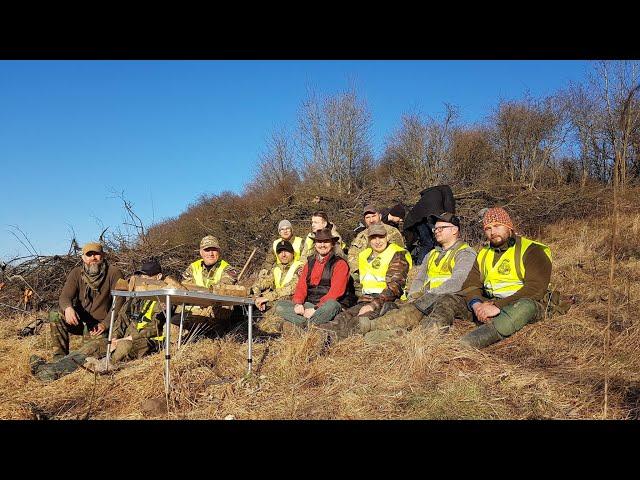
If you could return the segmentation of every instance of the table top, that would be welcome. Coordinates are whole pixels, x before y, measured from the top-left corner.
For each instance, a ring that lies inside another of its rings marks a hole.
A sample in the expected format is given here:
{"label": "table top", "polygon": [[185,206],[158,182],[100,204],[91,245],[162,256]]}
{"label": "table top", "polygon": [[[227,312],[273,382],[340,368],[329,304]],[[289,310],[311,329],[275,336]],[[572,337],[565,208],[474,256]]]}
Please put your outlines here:
{"label": "table top", "polygon": [[144,291],[131,291],[111,290],[111,296],[133,298],[162,297],[170,296],[172,303],[183,303],[191,305],[207,306],[215,304],[242,305],[254,305],[254,298],[221,295],[212,293],[197,291],[191,291],[171,288],[169,289],[163,289]]}

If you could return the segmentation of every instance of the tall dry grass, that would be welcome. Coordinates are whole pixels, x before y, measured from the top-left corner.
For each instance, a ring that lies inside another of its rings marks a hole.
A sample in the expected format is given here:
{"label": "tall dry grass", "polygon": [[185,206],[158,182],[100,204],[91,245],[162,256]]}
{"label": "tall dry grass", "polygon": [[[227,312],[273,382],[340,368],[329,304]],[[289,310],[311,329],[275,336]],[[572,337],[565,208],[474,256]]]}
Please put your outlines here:
{"label": "tall dry grass", "polygon": [[[607,305],[608,217],[567,220],[541,228],[539,238],[550,245],[554,258],[553,285],[576,300],[569,313],[530,325],[508,339],[482,351],[461,349],[456,340],[473,326],[457,321],[449,334],[435,338],[417,329],[386,344],[367,346],[360,335],[327,347],[318,332],[293,332],[276,339],[261,338],[254,345],[254,374],[245,378],[247,347],[241,335],[189,344],[174,355],[171,368],[173,383],[166,414],[149,415],[143,408],[144,400],[164,397],[162,355],[153,355],[127,364],[123,369],[99,377],[81,369],[51,384],[42,384],[30,375],[27,363],[31,353],[49,356],[46,329],[39,335],[17,340],[16,329],[34,316],[16,316],[0,321],[0,419],[20,419],[43,417],[62,419],[131,419],[154,418],[187,419],[222,419],[230,415],[237,419],[593,419],[602,417],[604,373],[603,344]],[[637,312],[640,305],[640,210],[628,203],[620,217],[621,242],[616,254],[618,259],[609,361],[609,418],[628,419],[640,417],[640,338]]]}

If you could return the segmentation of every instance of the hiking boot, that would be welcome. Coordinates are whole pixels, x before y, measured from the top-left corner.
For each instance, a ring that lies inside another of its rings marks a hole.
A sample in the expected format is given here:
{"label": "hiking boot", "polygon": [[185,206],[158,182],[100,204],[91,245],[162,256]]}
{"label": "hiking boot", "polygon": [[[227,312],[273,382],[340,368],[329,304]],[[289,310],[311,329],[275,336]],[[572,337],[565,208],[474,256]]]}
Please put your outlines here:
{"label": "hiking boot", "polygon": [[35,355],[31,355],[29,358],[29,363],[30,371],[32,375],[35,375],[40,368],[40,366],[45,364],[47,363],[45,359],[39,356]]}
{"label": "hiking boot", "polygon": [[48,383],[57,380],[60,376],[49,366],[51,365],[46,365],[38,370],[34,375],[39,380],[45,383]]}
{"label": "hiking boot", "polygon": [[328,322],[323,323],[319,324],[311,324],[311,329],[319,330],[327,336],[327,340],[332,342],[338,340],[340,327],[338,321],[334,319]]}
{"label": "hiking boot", "polygon": [[357,329],[359,333],[364,334],[373,330],[375,330],[374,325],[375,320],[376,319],[372,320],[368,317],[362,316],[357,316],[359,317],[355,317],[358,321],[358,327]]}
{"label": "hiking boot", "polygon": [[353,317],[342,317],[338,323],[338,339],[343,339],[360,332],[360,323],[361,319],[369,320],[368,317],[351,316]]}
{"label": "hiking boot", "polygon": [[500,334],[492,323],[488,323],[481,326],[469,333],[463,336],[460,341],[463,345],[475,348],[480,349],[497,342],[505,338]]}
{"label": "hiking boot", "polygon": [[405,334],[405,330],[400,328],[388,330],[376,330],[369,332],[364,335],[364,340],[366,344],[371,345],[377,344],[396,339]]}

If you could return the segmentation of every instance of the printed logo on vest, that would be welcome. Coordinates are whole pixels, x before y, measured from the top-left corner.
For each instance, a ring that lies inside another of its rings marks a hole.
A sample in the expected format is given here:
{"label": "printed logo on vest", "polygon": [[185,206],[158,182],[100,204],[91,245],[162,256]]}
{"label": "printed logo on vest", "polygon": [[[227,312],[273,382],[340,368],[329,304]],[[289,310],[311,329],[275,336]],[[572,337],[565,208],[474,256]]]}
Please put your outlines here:
{"label": "printed logo on vest", "polygon": [[508,259],[504,259],[499,266],[497,270],[499,274],[505,275],[509,275],[511,271],[511,268],[510,263]]}

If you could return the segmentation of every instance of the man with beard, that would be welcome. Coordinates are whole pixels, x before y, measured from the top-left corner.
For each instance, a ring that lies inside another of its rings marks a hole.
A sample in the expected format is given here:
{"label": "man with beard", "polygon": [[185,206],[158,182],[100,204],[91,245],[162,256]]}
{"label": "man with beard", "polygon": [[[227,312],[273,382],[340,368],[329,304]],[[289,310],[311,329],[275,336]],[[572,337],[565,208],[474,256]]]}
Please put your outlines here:
{"label": "man with beard", "polygon": [[481,249],[473,266],[459,293],[442,295],[436,302],[424,309],[418,302],[414,304],[425,316],[420,323],[426,328],[448,329],[454,318],[472,319],[482,325],[460,339],[463,344],[477,348],[483,348],[510,336],[528,324],[542,320],[548,307],[553,307],[551,297],[544,301],[549,285],[552,267],[551,254],[549,247],[541,243],[516,234],[512,220],[504,208],[489,208],[483,216],[483,229],[490,244]]}
{"label": "man with beard", "polygon": [[[49,314],[52,341],[54,353],[53,360],[57,360],[69,354],[69,334],[84,335],[86,329],[90,338],[106,337],[109,327],[110,319],[108,315],[112,301],[111,290],[115,288],[116,282],[123,277],[122,272],[116,267],[108,264],[102,244],[95,242],[85,244],[82,250],[82,265],[75,268],[69,273],[60,295],[59,300],[60,311],[54,311]],[[117,309],[124,303],[118,299]]]}
{"label": "man with beard", "polygon": [[[114,369],[114,364],[122,360],[136,359],[157,350],[163,338],[162,330],[165,322],[165,316],[158,302],[152,299],[129,298],[120,309],[113,327],[113,333],[111,346],[113,353],[111,357],[110,367]],[[106,362],[97,359],[106,355],[107,340],[99,336],[95,336],[92,340],[84,342],[82,346],[65,356],[48,363],[42,358],[36,355],[32,355],[29,360],[31,372],[36,378],[44,382],[51,382],[73,372],[83,365],[99,372],[106,371]],[[162,276],[161,264],[154,260],[143,263],[143,266],[133,274],[143,279],[161,280]]]}
{"label": "man with beard", "polygon": [[314,248],[315,254],[309,257],[301,272],[291,301],[287,300],[279,300],[275,306],[275,313],[287,321],[300,326],[304,326],[308,324],[322,324],[330,321],[345,308],[351,307],[355,302],[355,296],[347,262],[335,254],[335,247],[339,239],[328,227],[316,231],[314,237]]}

